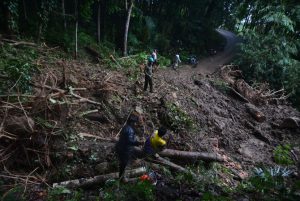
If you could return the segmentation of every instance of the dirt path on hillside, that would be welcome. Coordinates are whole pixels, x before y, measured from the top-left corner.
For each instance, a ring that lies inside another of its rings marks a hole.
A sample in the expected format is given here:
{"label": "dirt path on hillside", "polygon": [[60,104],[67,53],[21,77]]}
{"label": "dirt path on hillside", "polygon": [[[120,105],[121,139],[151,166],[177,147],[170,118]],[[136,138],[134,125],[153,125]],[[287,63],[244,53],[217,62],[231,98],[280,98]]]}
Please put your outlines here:
{"label": "dirt path on hillside", "polygon": [[156,79],[162,79],[162,76],[168,83],[172,80],[178,83],[192,83],[193,79],[192,78],[200,74],[205,76],[213,73],[221,66],[225,64],[230,62],[236,53],[236,47],[239,42],[239,38],[232,32],[220,29],[215,30],[226,39],[226,46],[224,47],[224,51],[220,52],[213,56],[204,59],[199,61],[198,65],[194,68],[190,65],[181,65],[176,71],[171,68],[167,69],[168,70],[163,70],[157,73]]}

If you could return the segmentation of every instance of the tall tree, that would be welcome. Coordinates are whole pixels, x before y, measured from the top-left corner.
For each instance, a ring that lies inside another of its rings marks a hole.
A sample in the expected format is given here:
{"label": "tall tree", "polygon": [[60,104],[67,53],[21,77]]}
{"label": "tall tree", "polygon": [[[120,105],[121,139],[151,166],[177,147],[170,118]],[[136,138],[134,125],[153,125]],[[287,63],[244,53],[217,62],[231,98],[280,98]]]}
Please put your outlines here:
{"label": "tall tree", "polygon": [[97,40],[98,44],[100,44],[101,36],[101,2],[102,1],[98,0],[98,4],[97,19]]}
{"label": "tall tree", "polygon": [[78,0],[75,0],[75,7],[74,5],[75,11],[74,10],[75,19],[75,51],[74,58],[77,59],[78,49]]}
{"label": "tall tree", "polygon": [[[134,0],[130,0],[129,4],[130,2],[130,4],[127,10],[127,16],[125,26],[124,37],[124,41],[123,48],[124,46],[123,52],[123,56],[127,56],[128,53],[127,48],[128,32],[130,23],[132,8],[133,8]],[[126,3],[127,6],[127,0],[125,1]]]}
{"label": "tall tree", "polygon": [[65,11],[65,0],[61,0],[62,6],[62,13],[64,24],[64,29],[66,30],[67,29],[67,25]]}

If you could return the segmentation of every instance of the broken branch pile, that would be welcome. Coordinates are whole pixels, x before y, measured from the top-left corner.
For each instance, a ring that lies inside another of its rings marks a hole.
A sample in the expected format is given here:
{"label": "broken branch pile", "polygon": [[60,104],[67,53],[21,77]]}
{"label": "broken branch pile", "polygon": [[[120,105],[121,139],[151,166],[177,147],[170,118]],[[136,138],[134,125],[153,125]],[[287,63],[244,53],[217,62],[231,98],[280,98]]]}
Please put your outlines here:
{"label": "broken branch pile", "polygon": [[[0,160],[2,169],[6,168],[12,172],[20,167],[24,168],[41,167],[39,170],[52,167],[55,160],[55,151],[53,147],[55,140],[64,136],[63,127],[67,118],[74,116],[79,116],[85,113],[87,108],[86,104],[90,104],[96,106],[102,106],[100,102],[82,96],[80,92],[85,91],[87,88],[74,88],[62,89],[58,87],[58,78],[50,71],[32,83],[34,94],[8,93],[0,96]],[[5,179],[14,180],[20,179],[15,177],[7,172],[0,172],[0,177]],[[29,184],[36,183],[27,178]]]}
{"label": "broken branch pile", "polygon": [[289,95],[285,95],[284,90],[285,89],[276,90],[278,91],[270,90],[268,84],[264,83],[260,84],[255,87],[250,86],[245,80],[241,79],[242,75],[242,73],[240,70],[236,70],[238,66],[232,65],[224,65],[220,70],[220,75],[232,88],[233,93],[237,95],[238,96],[246,102],[250,102],[254,104],[266,104],[272,101],[283,101],[287,99]]}

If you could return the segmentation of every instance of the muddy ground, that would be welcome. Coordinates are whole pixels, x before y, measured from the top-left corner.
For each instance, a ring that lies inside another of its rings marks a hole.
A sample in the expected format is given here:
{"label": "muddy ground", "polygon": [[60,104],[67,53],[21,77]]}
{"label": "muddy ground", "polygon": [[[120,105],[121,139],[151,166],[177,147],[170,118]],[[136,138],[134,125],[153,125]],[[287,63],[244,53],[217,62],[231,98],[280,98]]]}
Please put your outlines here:
{"label": "muddy ground", "polygon": [[[225,83],[217,74],[212,74],[207,70],[209,62],[209,68],[217,69],[221,63],[228,62],[223,56],[218,55],[202,61],[195,69],[188,65],[183,65],[178,69],[157,69],[154,74],[154,93],[144,92],[143,87],[144,80],[143,72],[138,69],[116,70],[107,70],[100,64],[60,60],[49,64],[45,61],[40,63],[41,72],[36,76],[33,82],[43,84],[62,89],[66,86],[83,89],[75,92],[80,96],[96,102],[97,104],[89,103],[84,100],[73,102],[71,97],[65,96],[70,104],[62,104],[55,108],[51,107],[51,112],[45,112],[44,108],[49,106],[42,104],[41,99],[36,99],[23,107],[28,106],[28,114],[45,117],[55,123],[55,128],[52,128],[51,133],[46,139],[36,140],[35,148],[50,151],[45,158],[39,158],[37,164],[42,164],[45,182],[49,183],[61,181],[61,178],[76,178],[93,176],[99,174],[98,164],[106,161],[112,164],[111,171],[117,171],[117,163],[114,151],[114,143],[79,136],[80,133],[86,133],[107,139],[115,139],[130,113],[135,110],[142,111],[143,122],[137,130],[137,136],[141,142],[157,128],[162,125],[168,126],[171,137],[169,148],[181,150],[194,151],[215,152],[227,158],[224,166],[235,170],[238,180],[246,178],[251,172],[253,167],[261,164],[268,165],[274,165],[273,152],[276,146],[282,144],[291,144],[294,149],[295,157],[300,158],[300,131],[300,127],[286,128],[283,123],[287,117],[293,117],[300,118],[300,113],[289,104],[265,104],[257,106],[266,116],[266,120],[258,123],[246,110],[245,103],[235,97],[224,87]],[[185,113],[190,118],[191,126],[188,128],[183,125],[178,127],[170,124],[166,125],[165,115],[168,111],[166,104],[172,105]],[[24,152],[12,152],[11,158],[16,159],[3,163],[8,170],[14,171],[23,165],[28,169],[34,169],[35,165],[29,165],[22,157],[28,158]],[[172,191],[171,197],[177,197],[179,192],[183,197],[187,189],[183,191],[171,187],[166,190]],[[34,96],[39,97],[46,92],[35,86]],[[33,138],[38,139],[43,129],[38,129]],[[97,109],[98,112],[83,116],[84,112]],[[190,198],[199,194],[188,191]],[[61,82],[63,78],[63,66],[65,70],[65,83]],[[64,175],[60,175],[62,168],[66,170]],[[2,140],[2,149],[7,142]],[[40,156],[36,150],[34,156]],[[63,95],[60,100],[65,100]],[[2,110],[3,118],[5,113]]]}

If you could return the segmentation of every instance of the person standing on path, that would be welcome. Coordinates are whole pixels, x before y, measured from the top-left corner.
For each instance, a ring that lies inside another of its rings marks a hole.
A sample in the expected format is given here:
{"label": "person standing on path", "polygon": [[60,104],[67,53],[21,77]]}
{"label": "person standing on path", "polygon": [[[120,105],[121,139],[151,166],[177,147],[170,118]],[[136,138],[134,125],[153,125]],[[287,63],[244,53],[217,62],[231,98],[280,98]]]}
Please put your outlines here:
{"label": "person standing on path", "polygon": [[156,69],[158,66],[157,55],[157,51],[158,50],[154,49],[151,55],[154,61],[153,60],[153,65]]}
{"label": "person standing on path", "polygon": [[153,73],[153,63],[154,61],[152,57],[153,56],[149,57],[148,62],[146,66],[144,71],[145,75],[144,91],[147,91],[148,85],[149,83],[150,87],[150,92],[153,93],[153,83],[152,79]]}
{"label": "person standing on path", "polygon": [[178,69],[179,63],[181,63],[180,57],[178,53],[175,55],[174,61],[173,68],[175,71],[177,67]]}
{"label": "person standing on path", "polygon": [[141,143],[136,140],[135,133],[135,126],[138,121],[139,123],[139,116],[136,114],[131,114],[128,119],[125,126],[122,128],[119,140],[116,145],[116,152],[118,156],[119,160],[119,176],[120,180],[125,181],[124,175],[125,169],[129,162],[134,159],[134,147],[140,145]]}

